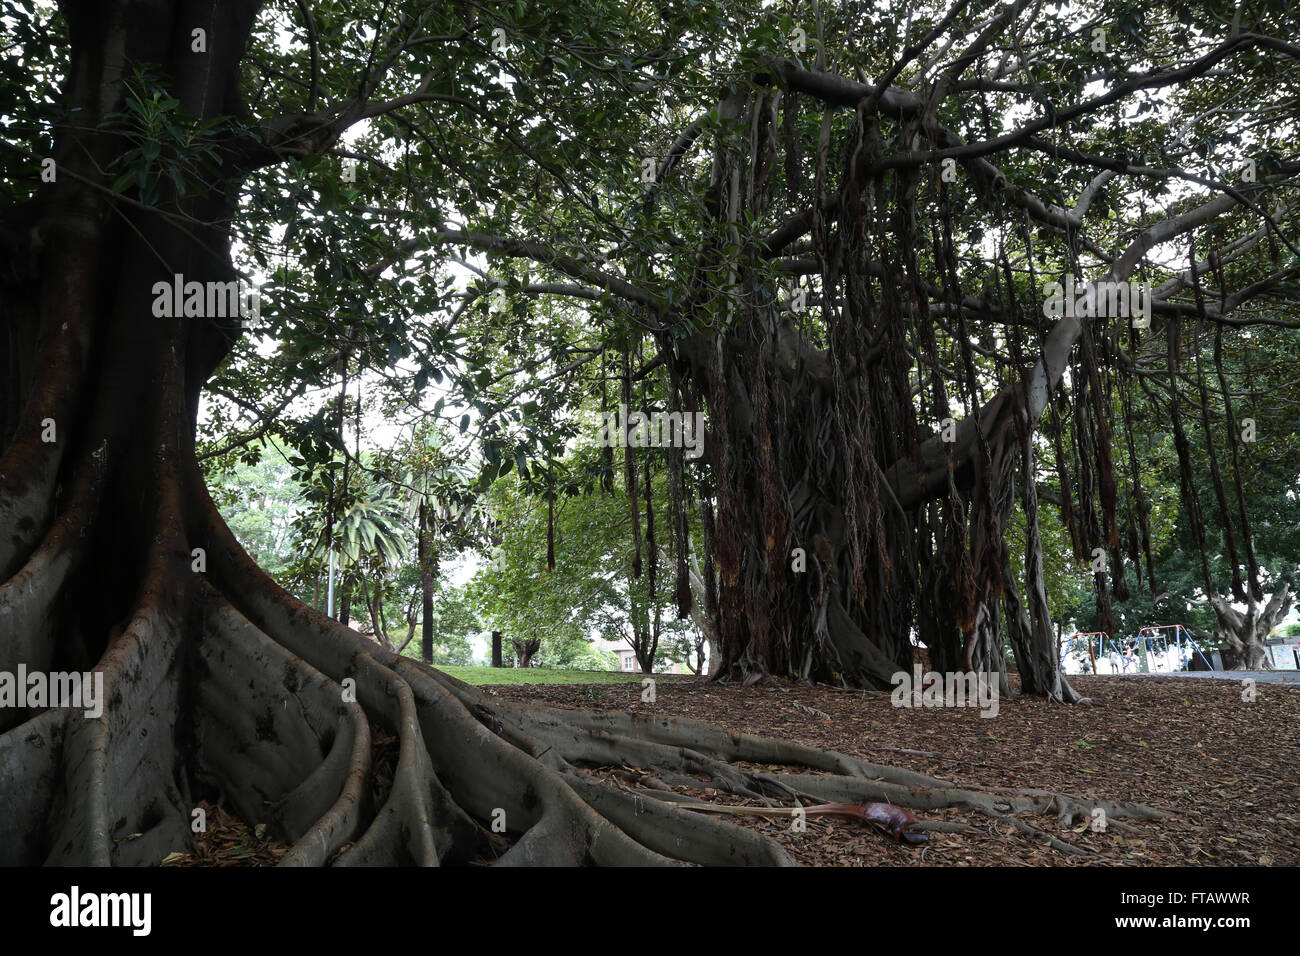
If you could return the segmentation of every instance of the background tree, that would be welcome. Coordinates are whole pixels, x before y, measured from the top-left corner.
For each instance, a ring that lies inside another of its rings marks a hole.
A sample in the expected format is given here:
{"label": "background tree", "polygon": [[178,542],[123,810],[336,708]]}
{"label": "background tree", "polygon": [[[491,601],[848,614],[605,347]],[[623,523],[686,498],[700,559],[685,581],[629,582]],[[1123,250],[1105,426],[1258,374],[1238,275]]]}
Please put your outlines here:
{"label": "background tree", "polygon": [[434,663],[438,614],[435,610],[435,592],[438,586],[441,560],[447,555],[463,551],[480,533],[478,501],[469,484],[473,470],[454,456],[450,445],[435,425],[423,420],[417,420],[393,457],[384,463],[387,470],[398,473],[408,498],[417,542],[416,561],[419,576],[421,609],[421,656],[425,663]]}
{"label": "background tree", "polygon": [[[287,582],[297,553],[294,523],[302,508],[301,492],[293,479],[293,469],[284,459],[273,454],[257,456],[253,462],[232,462],[228,471],[211,470],[209,486],[214,502],[226,517],[231,529],[254,560],[276,580]],[[308,593],[302,598],[317,607],[318,601]]]}
{"label": "background tree", "polygon": [[[436,665],[470,666],[476,663],[471,637],[478,635],[484,631],[483,623],[464,589],[450,587],[440,583],[434,594],[432,622],[432,663]],[[413,616],[406,630],[406,637],[398,651],[416,659],[423,659],[424,649],[408,642],[414,633],[416,621]],[[412,590],[417,596],[420,592],[418,585]]]}
{"label": "background tree", "polygon": [[[1300,533],[1292,516],[1300,483],[1295,464],[1300,455],[1300,436],[1291,409],[1297,400],[1293,358],[1249,328],[1216,333],[1199,326],[1193,338],[1189,375],[1195,385],[1196,419],[1185,426],[1187,482],[1168,405],[1153,404],[1149,420],[1133,423],[1148,487],[1165,488],[1163,498],[1173,506],[1152,509],[1154,573],[1146,573],[1147,589],[1134,589],[1128,600],[1115,602],[1113,619],[1120,635],[1133,636],[1142,626],[1183,623],[1209,648],[1230,648],[1239,668],[1258,668],[1264,659],[1263,639],[1289,611],[1299,568]],[[1081,608],[1082,629],[1096,629],[1100,620],[1090,608]],[[1121,527],[1128,537],[1139,533],[1131,511]],[[1142,582],[1143,563],[1129,558],[1128,568]],[[1174,521],[1167,536],[1160,533],[1161,511]],[[1220,382],[1219,390],[1209,388],[1211,380]]]}
{"label": "background tree", "polygon": [[[498,480],[491,491],[491,507],[499,530],[499,545],[472,583],[479,609],[507,634],[540,641],[541,659],[550,667],[571,660],[595,633],[608,641],[621,642],[634,651],[644,673],[683,658],[684,643],[694,650],[694,622],[676,617],[675,596],[654,569],[671,565],[671,553],[652,536],[641,542],[642,573],[638,578],[635,558],[638,553],[626,493],[626,472],[604,475],[600,448],[578,447],[567,459],[550,462],[550,472],[533,474],[522,481],[516,473]],[[649,504],[647,514],[666,513],[667,489],[663,475],[653,481],[639,484],[641,502]],[[654,562],[650,560],[649,546],[657,548]],[[644,458],[663,451],[643,451]]]}
{"label": "background tree", "polygon": [[[392,486],[359,469],[353,469],[345,487],[342,482],[346,473],[341,462],[333,462],[332,466],[307,479],[304,496],[308,506],[296,523],[299,540],[304,549],[304,559],[299,568],[300,575],[317,576],[323,570],[327,576],[334,570],[338,575],[336,615],[341,624],[348,624],[352,595],[363,591],[368,614],[377,615],[379,606],[372,603],[372,589],[375,600],[391,583],[391,577],[405,558],[408,546],[403,520],[403,504]],[[373,633],[380,634],[384,630],[376,625]]]}

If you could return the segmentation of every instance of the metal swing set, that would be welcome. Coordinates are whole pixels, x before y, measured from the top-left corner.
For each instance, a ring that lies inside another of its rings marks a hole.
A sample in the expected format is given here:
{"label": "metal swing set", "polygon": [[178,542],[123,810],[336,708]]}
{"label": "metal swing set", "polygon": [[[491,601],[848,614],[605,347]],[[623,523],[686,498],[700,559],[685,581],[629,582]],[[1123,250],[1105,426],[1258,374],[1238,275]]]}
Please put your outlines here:
{"label": "metal swing set", "polygon": [[1063,672],[1065,662],[1077,647],[1082,646],[1091,664],[1093,674],[1100,673],[1098,665],[1101,660],[1109,663],[1110,673],[1165,673],[1182,670],[1194,656],[1199,656],[1208,671],[1215,669],[1203,650],[1183,624],[1141,627],[1135,637],[1114,639],[1106,632],[1076,632],[1064,646],[1058,666]]}

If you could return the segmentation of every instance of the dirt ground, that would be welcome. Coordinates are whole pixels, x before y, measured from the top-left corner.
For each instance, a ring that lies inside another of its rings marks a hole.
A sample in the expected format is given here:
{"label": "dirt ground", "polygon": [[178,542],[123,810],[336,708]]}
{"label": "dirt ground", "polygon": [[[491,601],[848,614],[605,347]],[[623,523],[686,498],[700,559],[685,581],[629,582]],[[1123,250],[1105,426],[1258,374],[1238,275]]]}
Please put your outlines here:
{"label": "dirt ground", "polygon": [[[875,762],[902,766],[960,784],[999,788],[1041,788],[1089,798],[1139,802],[1172,812],[1163,820],[1132,823],[1136,832],[1093,832],[1086,822],[1064,830],[1053,817],[1028,818],[1032,824],[1093,853],[1076,857],[1051,848],[1041,839],[972,811],[919,812],[923,819],[960,821],[978,828],[976,833],[934,833],[925,847],[902,846],[856,823],[808,819],[806,833],[792,833],[790,822],[733,817],[774,837],[800,862],[813,865],[1143,865],[1300,866],[1300,687],[1256,684],[1254,701],[1243,700],[1243,683],[1234,680],[1194,681],[1173,677],[1071,677],[1073,685],[1096,701],[1096,706],[1061,706],[1030,698],[1001,699],[996,717],[983,717],[974,709],[892,707],[889,695],[778,683],[746,687],[716,685],[701,679],[658,681],[654,704],[642,703],[640,685],[573,686],[525,685],[490,688],[502,698],[565,707],[687,717],[741,731],[798,741]],[[745,802],[731,795],[700,791],[711,800],[736,804]]]}

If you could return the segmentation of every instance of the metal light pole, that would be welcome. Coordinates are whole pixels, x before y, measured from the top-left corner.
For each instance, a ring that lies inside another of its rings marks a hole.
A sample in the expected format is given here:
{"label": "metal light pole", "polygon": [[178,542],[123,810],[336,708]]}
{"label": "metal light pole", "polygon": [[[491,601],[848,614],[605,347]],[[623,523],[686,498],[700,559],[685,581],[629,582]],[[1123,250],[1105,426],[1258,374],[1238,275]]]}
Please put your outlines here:
{"label": "metal light pole", "polygon": [[333,618],[334,614],[334,586],[335,556],[331,548],[329,556],[329,565],[327,595],[327,616]]}

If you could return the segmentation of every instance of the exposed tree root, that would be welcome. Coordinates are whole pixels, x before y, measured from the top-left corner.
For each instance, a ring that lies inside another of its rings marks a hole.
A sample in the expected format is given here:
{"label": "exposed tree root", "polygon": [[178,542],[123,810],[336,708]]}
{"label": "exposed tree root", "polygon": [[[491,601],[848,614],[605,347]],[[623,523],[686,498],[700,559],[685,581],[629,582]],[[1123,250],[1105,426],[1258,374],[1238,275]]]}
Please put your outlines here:
{"label": "exposed tree root", "polygon": [[988,814],[996,820],[1009,823],[1014,827],[1046,841],[1055,849],[1061,852],[1072,855],[1088,855],[1089,851],[1059,839],[1035,826],[1014,816],[995,813]]}
{"label": "exposed tree root", "polygon": [[[79,471],[76,485],[71,491],[64,511],[17,572],[0,584],[0,647],[0,671],[14,673],[20,661],[30,670],[50,671],[57,649],[65,658],[77,661],[86,657],[84,649],[53,640],[60,623],[53,612],[73,570],[84,557],[87,549],[85,529],[93,523],[102,481],[103,449],[91,456],[89,467]],[[22,720],[24,712],[16,708],[0,708],[0,731]]]}

